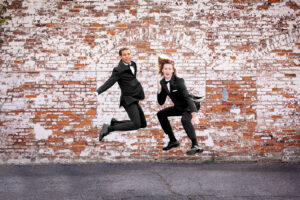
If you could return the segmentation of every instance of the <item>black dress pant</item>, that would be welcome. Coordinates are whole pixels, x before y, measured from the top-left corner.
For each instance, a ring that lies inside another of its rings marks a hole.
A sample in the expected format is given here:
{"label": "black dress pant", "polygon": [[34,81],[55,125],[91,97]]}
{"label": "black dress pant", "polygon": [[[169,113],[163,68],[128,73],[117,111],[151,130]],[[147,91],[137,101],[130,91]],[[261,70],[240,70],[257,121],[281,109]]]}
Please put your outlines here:
{"label": "black dress pant", "polygon": [[198,144],[197,141],[194,127],[192,123],[191,122],[192,116],[190,112],[186,111],[181,111],[177,109],[173,106],[174,107],[168,107],[164,109],[159,111],[157,114],[157,116],[164,132],[169,136],[171,142],[176,141],[176,139],[172,130],[172,128],[168,119],[168,117],[173,116],[182,116],[181,120],[183,127],[191,141],[192,141],[192,145],[196,145]]}
{"label": "black dress pant", "polygon": [[126,120],[118,121],[112,126],[109,127],[109,131],[123,131],[136,130],[140,128],[145,128],[147,125],[144,113],[138,102],[135,102],[131,104],[125,107],[124,107],[130,119],[131,120]]}

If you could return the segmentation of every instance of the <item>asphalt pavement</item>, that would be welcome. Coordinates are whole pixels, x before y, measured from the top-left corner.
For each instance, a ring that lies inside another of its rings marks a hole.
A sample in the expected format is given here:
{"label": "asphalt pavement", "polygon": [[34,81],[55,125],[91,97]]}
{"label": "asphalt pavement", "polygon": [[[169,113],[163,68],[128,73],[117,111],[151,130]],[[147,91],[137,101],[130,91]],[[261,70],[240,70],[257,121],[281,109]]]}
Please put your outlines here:
{"label": "asphalt pavement", "polygon": [[7,200],[116,200],[157,199],[168,200],[232,200],[236,199],[249,200],[300,200],[300,163],[213,163],[209,162],[203,163],[161,163],[145,162],[143,163],[105,163],[83,164],[60,164],[38,165],[0,165],[0,200]]}

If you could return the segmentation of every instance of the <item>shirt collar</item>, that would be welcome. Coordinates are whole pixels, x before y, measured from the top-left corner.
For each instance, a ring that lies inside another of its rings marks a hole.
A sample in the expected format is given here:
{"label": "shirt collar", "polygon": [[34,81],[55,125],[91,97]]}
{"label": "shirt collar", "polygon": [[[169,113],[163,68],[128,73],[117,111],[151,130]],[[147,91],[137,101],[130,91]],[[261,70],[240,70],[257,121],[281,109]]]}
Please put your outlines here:
{"label": "shirt collar", "polygon": [[122,59],[122,63],[126,66],[130,66],[132,64],[128,64],[124,62],[123,61]]}

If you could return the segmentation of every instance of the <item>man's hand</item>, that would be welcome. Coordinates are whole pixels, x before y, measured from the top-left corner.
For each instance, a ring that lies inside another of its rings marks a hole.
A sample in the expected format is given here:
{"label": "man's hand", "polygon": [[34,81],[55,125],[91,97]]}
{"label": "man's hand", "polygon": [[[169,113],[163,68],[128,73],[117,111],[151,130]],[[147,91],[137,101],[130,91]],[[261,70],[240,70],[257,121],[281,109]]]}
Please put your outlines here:
{"label": "man's hand", "polygon": [[193,114],[192,112],[192,123],[194,124],[198,124],[199,122],[198,116],[197,115],[195,111]]}
{"label": "man's hand", "polygon": [[86,103],[97,96],[96,95],[94,92],[94,94],[88,97],[84,100],[84,103]]}

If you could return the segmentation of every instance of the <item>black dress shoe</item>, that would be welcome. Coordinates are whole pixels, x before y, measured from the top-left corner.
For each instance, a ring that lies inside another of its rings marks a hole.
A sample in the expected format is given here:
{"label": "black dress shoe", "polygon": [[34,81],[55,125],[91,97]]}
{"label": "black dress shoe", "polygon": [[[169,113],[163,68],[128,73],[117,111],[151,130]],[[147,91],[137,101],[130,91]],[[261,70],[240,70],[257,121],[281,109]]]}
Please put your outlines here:
{"label": "black dress shoe", "polygon": [[105,136],[109,134],[108,129],[109,125],[108,124],[104,124],[100,133],[99,134],[99,141],[101,141]]}
{"label": "black dress shoe", "polygon": [[110,124],[110,126],[114,126],[118,121],[114,118],[112,118]]}
{"label": "black dress shoe", "polygon": [[179,146],[181,144],[177,141],[172,142],[170,141],[167,146],[162,149],[165,151],[166,151]]}
{"label": "black dress shoe", "polygon": [[185,153],[188,155],[192,155],[196,153],[202,153],[204,150],[200,147],[197,145],[193,145],[190,150],[189,150]]}

